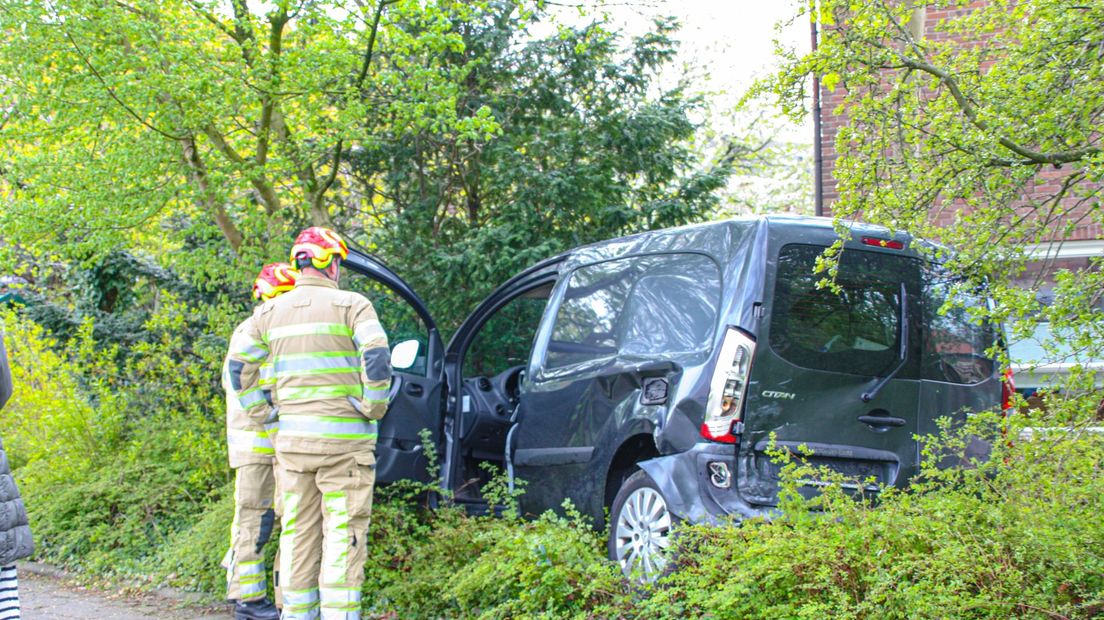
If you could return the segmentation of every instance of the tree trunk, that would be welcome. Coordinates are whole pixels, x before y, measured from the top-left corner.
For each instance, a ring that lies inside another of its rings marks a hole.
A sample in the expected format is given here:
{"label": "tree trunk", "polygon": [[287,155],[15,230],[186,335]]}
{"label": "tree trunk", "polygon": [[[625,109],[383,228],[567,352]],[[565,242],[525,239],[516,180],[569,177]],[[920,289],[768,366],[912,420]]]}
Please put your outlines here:
{"label": "tree trunk", "polygon": [[207,211],[212,214],[220,230],[236,255],[244,240],[242,233],[236,226],[211,188],[208,180],[206,167],[198,151],[194,137],[190,135],[181,141],[183,157],[189,169],[191,179],[199,190],[202,197],[201,206]]}

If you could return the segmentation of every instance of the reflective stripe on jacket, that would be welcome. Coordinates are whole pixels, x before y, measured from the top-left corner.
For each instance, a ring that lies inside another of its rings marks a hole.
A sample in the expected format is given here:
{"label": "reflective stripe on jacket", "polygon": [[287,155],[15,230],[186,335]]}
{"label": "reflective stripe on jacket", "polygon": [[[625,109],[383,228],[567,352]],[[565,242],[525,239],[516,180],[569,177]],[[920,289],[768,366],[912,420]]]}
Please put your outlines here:
{"label": "reflective stripe on jacket", "polygon": [[301,276],[293,290],[263,304],[256,309],[245,335],[231,348],[231,358],[240,370],[240,405],[254,421],[264,421],[270,409],[261,389],[260,372],[262,364],[271,364],[274,383],[271,397],[280,414],[280,429],[276,445],[281,451],[328,454],[373,448],[376,438],[376,425],[370,421],[380,419],[386,412],[391,370],[387,337],[371,303],[363,295],[338,289],[335,283],[325,278]]}
{"label": "reflective stripe on jacket", "polygon": [[[249,464],[271,464],[274,454],[275,424],[269,428],[250,419],[246,411],[241,405],[240,395],[234,390],[229,375],[229,354],[223,369],[222,383],[226,394],[226,419],[228,454],[231,468],[236,468]],[[252,318],[248,318],[236,328],[231,338],[230,351],[254,348],[254,342],[248,338]],[[254,394],[263,401],[263,392],[259,390]]]}

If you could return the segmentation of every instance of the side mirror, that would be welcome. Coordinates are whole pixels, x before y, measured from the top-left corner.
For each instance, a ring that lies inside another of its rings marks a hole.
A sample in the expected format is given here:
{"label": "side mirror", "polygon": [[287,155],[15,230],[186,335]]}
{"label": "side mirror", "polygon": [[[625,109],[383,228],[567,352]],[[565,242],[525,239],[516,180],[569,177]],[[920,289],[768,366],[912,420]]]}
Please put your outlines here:
{"label": "side mirror", "polygon": [[420,346],[419,341],[411,339],[403,341],[397,344],[392,348],[391,355],[391,364],[393,368],[398,370],[411,368],[415,363]]}

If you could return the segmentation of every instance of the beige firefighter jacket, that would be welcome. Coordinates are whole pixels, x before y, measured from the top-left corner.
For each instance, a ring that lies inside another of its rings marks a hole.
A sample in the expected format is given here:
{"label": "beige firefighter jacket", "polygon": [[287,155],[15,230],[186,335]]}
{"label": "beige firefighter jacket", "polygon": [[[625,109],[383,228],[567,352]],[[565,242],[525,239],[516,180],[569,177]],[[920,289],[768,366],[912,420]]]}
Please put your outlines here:
{"label": "beige firefighter jacket", "polygon": [[[371,303],[359,293],[339,290],[334,282],[321,277],[301,276],[293,290],[261,305],[255,311],[244,338],[239,339],[231,349],[229,373],[232,385],[240,385],[239,403],[254,422],[263,423],[277,410],[279,417],[277,451],[314,454],[333,454],[373,449],[377,436],[376,421],[386,413],[391,376],[390,354],[387,338]],[[272,363],[274,382],[270,405],[260,386],[260,369],[264,363]]]}
{"label": "beige firefighter jacket", "polygon": [[[271,465],[274,457],[275,424],[259,424],[250,418],[240,404],[238,394],[232,387],[229,376],[230,356],[229,352],[223,366],[222,382],[226,395],[226,419],[228,454],[230,467],[235,469],[248,464]],[[229,350],[242,347],[241,339],[246,338],[250,330],[251,316],[237,326],[231,338]],[[263,377],[271,372],[271,365],[265,365],[261,370],[261,389],[271,389]]]}

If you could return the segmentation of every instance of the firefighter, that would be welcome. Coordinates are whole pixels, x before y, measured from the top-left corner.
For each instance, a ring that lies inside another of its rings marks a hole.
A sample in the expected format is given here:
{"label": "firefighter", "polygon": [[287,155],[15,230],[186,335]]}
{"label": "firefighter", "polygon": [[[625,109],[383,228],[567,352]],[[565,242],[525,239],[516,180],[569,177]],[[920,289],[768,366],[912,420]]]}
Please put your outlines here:
{"label": "firefighter", "polygon": [[[273,434],[277,431],[275,423],[261,424],[250,419],[240,404],[239,397],[229,378],[230,359],[228,355],[223,377],[227,406],[227,437],[230,466],[235,470],[235,512],[232,526],[230,547],[223,562],[227,570],[227,598],[235,601],[235,619],[240,620],[276,620],[279,614],[276,608],[266,597],[266,573],[264,561],[264,547],[271,535],[276,517],[273,504],[275,493]],[[273,263],[264,266],[254,282],[252,293],[256,301],[266,301],[293,289],[297,274],[289,264]],[[231,339],[230,350],[243,349],[242,340],[249,337],[252,316],[238,326]],[[260,384],[262,390],[270,390],[274,382],[271,365],[266,364],[261,370]]]}
{"label": "firefighter", "polygon": [[[280,429],[275,446],[283,511],[279,569],[284,620],[315,619],[358,620],[375,471],[376,421],[386,413],[391,375],[389,343],[371,303],[359,294],[338,289],[342,263],[349,250],[336,232],[315,226],[299,233],[290,255],[301,274],[293,290],[256,308],[249,334],[232,354],[230,378],[239,387],[243,406],[254,420],[264,420],[277,408]],[[260,366],[266,361],[272,362],[276,380],[273,403],[268,403],[258,385]]]}

